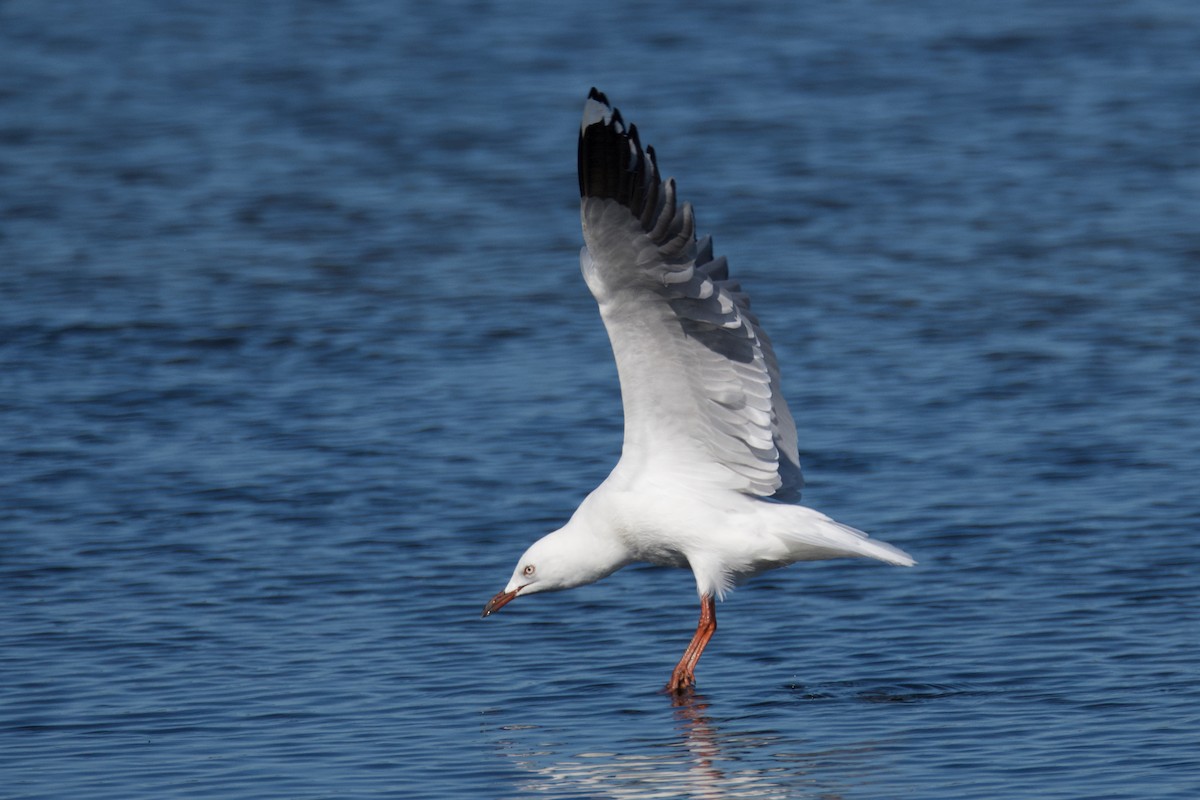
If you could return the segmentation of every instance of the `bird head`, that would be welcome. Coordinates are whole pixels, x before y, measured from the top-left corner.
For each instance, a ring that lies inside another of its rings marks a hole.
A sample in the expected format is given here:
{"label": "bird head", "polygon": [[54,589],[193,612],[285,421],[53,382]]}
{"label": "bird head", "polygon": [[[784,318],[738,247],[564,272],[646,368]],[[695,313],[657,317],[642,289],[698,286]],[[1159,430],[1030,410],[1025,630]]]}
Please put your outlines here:
{"label": "bird head", "polygon": [[595,536],[573,519],[569,524],[541,538],[528,548],[519,560],[505,589],[493,597],[483,609],[482,616],[487,617],[517,597],[539,592],[563,590],[590,583],[608,575],[630,562],[625,549],[610,538]]}

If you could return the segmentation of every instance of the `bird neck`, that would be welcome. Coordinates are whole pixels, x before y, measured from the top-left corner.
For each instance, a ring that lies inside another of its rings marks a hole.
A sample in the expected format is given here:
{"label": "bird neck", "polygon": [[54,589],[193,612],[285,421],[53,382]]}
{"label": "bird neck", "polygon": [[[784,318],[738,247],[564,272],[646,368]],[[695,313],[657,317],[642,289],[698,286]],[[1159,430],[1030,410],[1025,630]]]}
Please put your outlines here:
{"label": "bird neck", "polygon": [[572,585],[582,585],[600,580],[627,565],[633,560],[631,555],[618,536],[609,531],[595,529],[581,514],[577,513],[567,524],[547,536],[555,540],[556,547],[562,559],[572,567]]}

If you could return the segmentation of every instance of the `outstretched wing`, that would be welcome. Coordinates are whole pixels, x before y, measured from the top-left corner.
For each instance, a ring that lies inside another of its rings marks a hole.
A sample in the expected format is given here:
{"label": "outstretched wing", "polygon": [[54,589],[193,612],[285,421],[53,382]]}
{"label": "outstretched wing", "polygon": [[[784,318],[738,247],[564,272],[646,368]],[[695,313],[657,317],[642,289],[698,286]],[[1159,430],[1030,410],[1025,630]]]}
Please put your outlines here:
{"label": "outstretched wing", "polygon": [[578,156],[584,248],[581,254],[582,274],[597,301],[612,344],[620,378],[625,417],[623,461],[663,464],[682,475],[753,495],[792,501],[799,499],[802,484],[795,425],[781,392],[779,369],[772,348],[738,283],[729,279],[726,259],[713,257],[710,236],[697,242],[691,204],[677,205],[674,180],[660,178],[653,148],[642,149],[635,126],[627,126],[603,94],[592,88],[583,113]]}

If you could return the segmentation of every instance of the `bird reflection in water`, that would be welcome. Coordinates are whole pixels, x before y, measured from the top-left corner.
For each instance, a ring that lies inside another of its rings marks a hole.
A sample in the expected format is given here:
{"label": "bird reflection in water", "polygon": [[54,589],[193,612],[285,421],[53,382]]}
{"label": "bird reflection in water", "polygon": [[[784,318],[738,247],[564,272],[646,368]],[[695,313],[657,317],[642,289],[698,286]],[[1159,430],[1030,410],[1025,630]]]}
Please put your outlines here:
{"label": "bird reflection in water", "polygon": [[[505,755],[532,775],[516,787],[521,791],[546,796],[612,798],[616,800],[684,797],[705,799],[778,800],[807,796],[824,800],[838,800],[842,793],[817,784],[805,766],[816,762],[821,754],[769,753],[765,757],[778,764],[766,769],[746,765],[762,757],[751,757],[746,750],[778,750],[783,738],[765,733],[728,733],[708,714],[709,704],[703,696],[695,693],[673,699],[676,736],[661,742],[631,744],[638,752],[587,751],[558,758],[556,751],[561,745],[509,739],[499,742]],[[529,726],[504,727],[506,733],[529,734]]]}

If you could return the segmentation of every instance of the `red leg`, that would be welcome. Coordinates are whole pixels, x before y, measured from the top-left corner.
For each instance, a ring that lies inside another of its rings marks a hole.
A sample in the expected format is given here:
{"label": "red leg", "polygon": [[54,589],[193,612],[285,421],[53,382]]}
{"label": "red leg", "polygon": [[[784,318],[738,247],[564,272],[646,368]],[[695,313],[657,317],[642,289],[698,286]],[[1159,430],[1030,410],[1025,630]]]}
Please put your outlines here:
{"label": "red leg", "polygon": [[676,694],[681,694],[690,690],[695,684],[694,670],[702,653],[715,632],[717,627],[715,609],[715,599],[709,595],[701,597],[701,610],[696,632],[673,671],[671,678],[666,687],[667,691]]}

